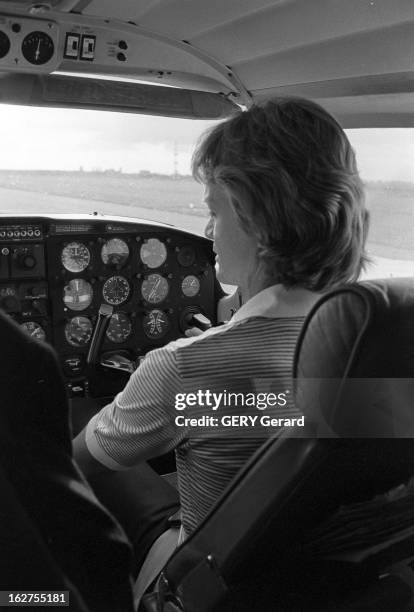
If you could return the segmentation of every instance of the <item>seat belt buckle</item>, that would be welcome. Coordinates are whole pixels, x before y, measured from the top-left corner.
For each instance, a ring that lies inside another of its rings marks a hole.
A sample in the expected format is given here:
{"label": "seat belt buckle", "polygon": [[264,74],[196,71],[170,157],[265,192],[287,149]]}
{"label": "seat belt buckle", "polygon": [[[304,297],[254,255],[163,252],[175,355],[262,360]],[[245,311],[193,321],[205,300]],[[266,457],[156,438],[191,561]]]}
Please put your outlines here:
{"label": "seat belt buckle", "polygon": [[178,510],[168,518],[168,522],[171,527],[180,526],[181,526],[182,522],[182,513],[181,508]]}

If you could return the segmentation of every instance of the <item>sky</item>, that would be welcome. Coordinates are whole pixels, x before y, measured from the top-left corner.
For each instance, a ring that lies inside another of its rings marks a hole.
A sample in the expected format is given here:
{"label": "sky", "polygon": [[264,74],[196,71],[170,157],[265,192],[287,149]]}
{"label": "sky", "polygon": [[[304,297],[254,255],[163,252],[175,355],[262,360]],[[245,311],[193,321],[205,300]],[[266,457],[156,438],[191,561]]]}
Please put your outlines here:
{"label": "sky", "polygon": [[84,170],[121,168],[125,172],[137,172],[145,170],[167,174],[173,174],[176,160],[178,173],[185,174],[190,173],[190,161],[193,148],[200,134],[214,122],[210,122],[118,113],[92,111],[25,107],[2,105],[0,109],[2,116],[0,159],[0,168],[15,169],[60,169],[77,170],[82,166]]}
{"label": "sky", "polygon": [[[2,123],[1,130],[0,169],[58,169],[67,170],[120,169],[124,172],[138,172],[144,170],[173,175],[176,166],[178,174],[189,174],[191,154],[198,137],[215,122],[200,121],[94,111],[38,108],[1,105]],[[362,178],[366,180],[401,180],[414,182],[414,129],[379,129],[349,130],[348,135],[357,153],[358,164]]]}

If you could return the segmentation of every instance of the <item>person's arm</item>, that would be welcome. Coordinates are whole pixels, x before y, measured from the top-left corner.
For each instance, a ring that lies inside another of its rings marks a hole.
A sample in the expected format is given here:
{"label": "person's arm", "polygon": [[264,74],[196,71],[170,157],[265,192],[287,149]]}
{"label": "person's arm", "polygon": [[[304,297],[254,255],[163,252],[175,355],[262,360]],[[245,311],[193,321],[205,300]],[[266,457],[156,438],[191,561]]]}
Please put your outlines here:
{"label": "person's arm", "polygon": [[76,462],[88,481],[94,479],[95,477],[105,473],[111,472],[112,470],[93,457],[93,456],[90,452],[86,443],[86,426],[76,437],[73,441],[73,454]]}
{"label": "person's arm", "polygon": [[177,428],[175,424],[175,394],[182,391],[183,384],[175,361],[173,342],[165,347],[153,351],[147,355],[145,359],[131,377],[124,390],[116,396],[114,400],[93,417],[86,427],[77,437],[74,442],[74,457],[82,471],[89,480],[109,472],[124,470],[172,450],[180,443],[186,433],[182,427]]}

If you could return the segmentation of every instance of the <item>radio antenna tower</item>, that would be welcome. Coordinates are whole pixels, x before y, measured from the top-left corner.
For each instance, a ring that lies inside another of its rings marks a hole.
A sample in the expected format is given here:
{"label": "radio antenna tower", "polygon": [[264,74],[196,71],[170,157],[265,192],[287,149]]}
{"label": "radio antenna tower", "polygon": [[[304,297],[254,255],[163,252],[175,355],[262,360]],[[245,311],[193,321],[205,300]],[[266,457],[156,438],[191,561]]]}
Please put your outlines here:
{"label": "radio antenna tower", "polygon": [[178,148],[177,143],[178,142],[174,141],[174,171],[173,178],[176,179],[178,178]]}

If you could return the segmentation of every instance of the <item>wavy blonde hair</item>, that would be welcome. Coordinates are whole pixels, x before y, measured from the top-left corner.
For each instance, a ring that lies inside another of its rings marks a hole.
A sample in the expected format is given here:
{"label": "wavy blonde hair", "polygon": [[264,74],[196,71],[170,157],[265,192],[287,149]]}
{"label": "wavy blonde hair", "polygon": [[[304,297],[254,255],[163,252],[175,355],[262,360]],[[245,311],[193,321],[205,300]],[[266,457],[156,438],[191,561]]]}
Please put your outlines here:
{"label": "wavy blonde hair", "polygon": [[213,182],[222,186],[228,193],[242,227],[257,238],[257,254],[270,278],[287,286],[299,286],[316,291],[326,290],[341,283],[357,279],[367,259],[364,248],[368,226],[368,213],[364,205],[363,185],[358,173],[354,152],[344,131],[335,119],[316,103],[300,98],[278,98],[242,111],[214,127],[203,135],[194,153],[192,162],[193,176],[203,183]]}

